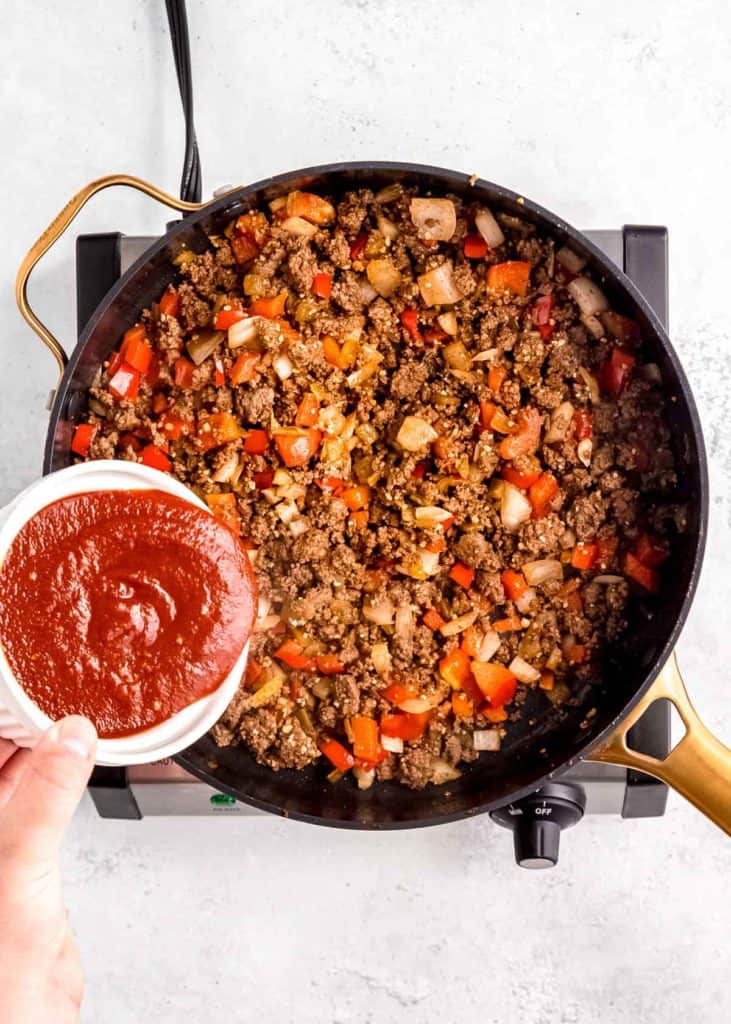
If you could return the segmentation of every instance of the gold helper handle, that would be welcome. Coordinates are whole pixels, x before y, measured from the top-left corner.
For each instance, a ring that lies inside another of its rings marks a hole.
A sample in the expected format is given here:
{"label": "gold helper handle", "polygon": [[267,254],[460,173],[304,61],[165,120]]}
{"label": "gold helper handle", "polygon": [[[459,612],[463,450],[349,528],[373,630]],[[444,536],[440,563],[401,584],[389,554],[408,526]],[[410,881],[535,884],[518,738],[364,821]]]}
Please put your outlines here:
{"label": "gold helper handle", "polygon": [[114,186],[130,187],[179,212],[193,212],[202,209],[207,203],[191,203],[181,200],[134,176],[119,174],[102,177],[88,184],[71,199],[31,247],[22,262],[16,278],[16,301],[21,314],[55,358],[59,368],[59,377],[63,374],[68,358],[61,344],[37,316],[29,304],[27,293],[27,287],[31,272],[40,259],[66,230],[91,197],[107,188]]}
{"label": "gold helper handle", "polygon": [[[585,760],[624,766],[642,771],[659,779],[680,793],[726,833],[731,835],[731,751],[715,737],[700,720],[689,698],[679,671],[674,652],[664,666],[654,684],[601,748],[591,753]],[[627,733],[655,700],[664,698],[670,700],[678,712],[686,728],[686,734],[663,761],[632,750],[627,745]]]}

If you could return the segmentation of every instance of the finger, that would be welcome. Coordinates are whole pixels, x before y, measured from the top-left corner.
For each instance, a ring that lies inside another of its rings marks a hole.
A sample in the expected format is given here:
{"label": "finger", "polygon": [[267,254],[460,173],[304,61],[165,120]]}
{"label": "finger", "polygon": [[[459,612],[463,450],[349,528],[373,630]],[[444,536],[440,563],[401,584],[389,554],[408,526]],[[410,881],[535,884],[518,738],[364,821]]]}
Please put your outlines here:
{"label": "finger", "polygon": [[19,749],[13,741],[2,738],[0,738],[0,770],[2,770],[3,765],[12,757],[15,752]]}
{"label": "finger", "polygon": [[5,805],[12,795],[25,771],[31,756],[30,750],[15,748],[14,752],[10,758],[6,760],[0,771],[0,810]]}
{"label": "finger", "polygon": [[74,716],[55,723],[32,752],[20,782],[0,814],[0,849],[5,851],[7,867],[36,868],[55,859],[65,831],[79,802],[91,772],[96,744],[96,733],[92,724],[85,719]]}
{"label": "finger", "polygon": [[58,956],[54,977],[55,982],[58,986],[72,1001],[76,1006],[80,1006],[83,998],[84,988],[84,976],[78,946],[70,934],[67,934]]}

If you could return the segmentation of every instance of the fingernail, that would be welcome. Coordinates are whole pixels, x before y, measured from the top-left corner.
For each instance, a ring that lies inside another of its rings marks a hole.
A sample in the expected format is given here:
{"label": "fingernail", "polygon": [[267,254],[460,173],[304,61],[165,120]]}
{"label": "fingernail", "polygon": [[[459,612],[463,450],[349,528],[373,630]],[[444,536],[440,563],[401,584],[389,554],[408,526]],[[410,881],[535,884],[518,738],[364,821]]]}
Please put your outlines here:
{"label": "fingernail", "polygon": [[85,760],[91,757],[96,745],[97,737],[96,731],[92,723],[83,717],[73,716],[62,720],[56,723],[49,732],[50,738],[68,751]]}

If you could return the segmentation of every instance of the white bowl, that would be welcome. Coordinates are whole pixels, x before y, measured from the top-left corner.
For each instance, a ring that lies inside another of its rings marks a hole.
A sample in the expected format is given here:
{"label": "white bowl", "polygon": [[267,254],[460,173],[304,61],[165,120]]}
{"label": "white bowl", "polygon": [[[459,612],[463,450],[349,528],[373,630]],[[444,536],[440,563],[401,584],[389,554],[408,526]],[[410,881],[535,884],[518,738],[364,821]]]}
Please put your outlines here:
{"label": "white bowl", "polygon": [[[169,475],[131,462],[110,460],[100,460],[79,464],[53,473],[33,483],[0,512],[0,565],[18,532],[35,513],[54,501],[70,495],[97,490],[132,490],[155,489],[163,491],[209,511],[206,505],[189,489]],[[236,692],[245,669],[249,646],[247,642],[229,675],[214,692],[188,706],[170,718],[144,731],[120,738],[100,739],[97,748],[96,763],[107,766],[121,766],[145,763],[171,756],[185,749],[206,733],[221,716]],[[0,737],[10,739],[20,746],[33,747],[52,723],[51,719],[31,700],[16,680],[0,645]]]}

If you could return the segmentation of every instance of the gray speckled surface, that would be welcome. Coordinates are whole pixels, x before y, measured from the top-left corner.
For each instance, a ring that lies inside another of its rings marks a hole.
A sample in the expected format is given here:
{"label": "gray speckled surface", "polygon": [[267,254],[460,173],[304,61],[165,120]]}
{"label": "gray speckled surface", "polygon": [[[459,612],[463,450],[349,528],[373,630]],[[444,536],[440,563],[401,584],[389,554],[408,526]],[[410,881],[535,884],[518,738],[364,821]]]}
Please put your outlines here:
{"label": "gray speckled surface", "polygon": [[[74,822],[64,854],[70,908],[85,954],[89,988],[84,1020],[112,1024],[206,1020],[356,1024],[468,1019],[505,1024],[661,1024],[676,1020],[720,1024],[731,1017],[728,950],[730,845],[706,822],[672,794],[665,818],[647,821],[586,820],[565,839],[558,871],[532,874],[514,869],[507,836],[483,819],[410,834],[366,835],[327,831],[275,820],[100,822],[87,802]],[[398,158],[452,166],[508,184],[586,228],[655,221],[671,228],[671,331],[697,396],[711,458],[712,520],[705,572],[679,651],[699,711],[721,736],[731,740],[731,698],[728,691],[730,574],[729,259],[723,238],[731,219],[730,101],[731,15],[724,0],[668,5],[660,0],[526,4],[352,0],[295,4],[192,0],[191,9],[199,132],[207,188],[334,159]],[[160,2],[127,0],[101,5],[6,0],[0,118],[4,145],[0,309],[4,329],[0,339],[0,503],[39,473],[46,398],[54,366],[13,310],[12,281],[24,249],[78,186],[112,169],[136,172],[172,190],[178,182],[183,132]],[[74,302],[70,243],[65,241],[38,272],[31,290],[40,310],[67,341],[73,336]],[[142,199],[106,194],[81,216],[79,230],[158,231],[166,216]]]}

